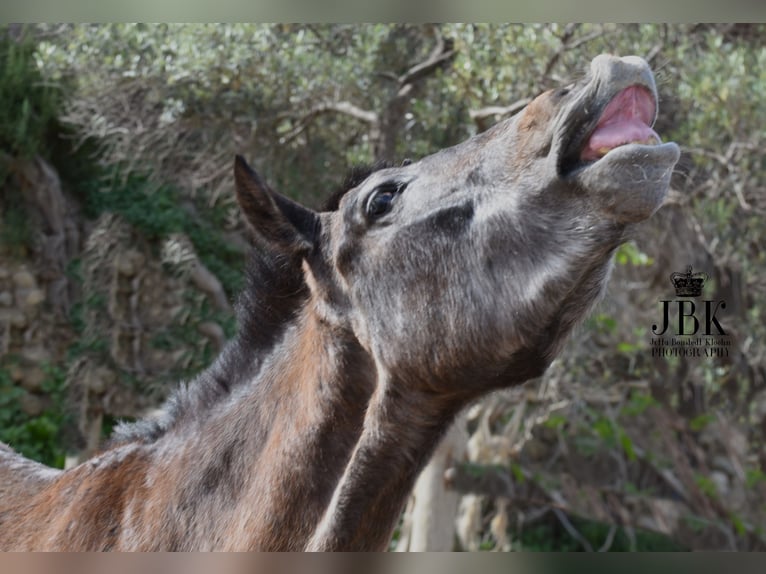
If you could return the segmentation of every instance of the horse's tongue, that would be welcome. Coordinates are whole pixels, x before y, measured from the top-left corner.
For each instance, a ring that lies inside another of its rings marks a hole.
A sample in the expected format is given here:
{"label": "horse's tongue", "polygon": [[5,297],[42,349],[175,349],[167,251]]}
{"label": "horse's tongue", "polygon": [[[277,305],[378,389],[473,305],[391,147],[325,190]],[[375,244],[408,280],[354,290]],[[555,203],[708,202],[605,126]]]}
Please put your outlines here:
{"label": "horse's tongue", "polygon": [[660,139],[656,132],[650,127],[655,115],[655,106],[654,99],[651,94],[646,88],[639,86],[631,86],[619,92],[606,107],[594,131],[586,143],[581,153],[581,159],[587,161],[598,159],[612,149],[628,143],[638,143],[651,144],[660,143]]}

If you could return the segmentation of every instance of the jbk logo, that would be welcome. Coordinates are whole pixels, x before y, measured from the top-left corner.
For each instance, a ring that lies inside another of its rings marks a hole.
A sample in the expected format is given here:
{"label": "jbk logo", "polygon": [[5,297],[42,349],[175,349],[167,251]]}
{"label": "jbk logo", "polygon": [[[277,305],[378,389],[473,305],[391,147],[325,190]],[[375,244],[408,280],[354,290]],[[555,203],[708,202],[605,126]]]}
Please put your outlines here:
{"label": "jbk logo", "polygon": [[716,315],[719,310],[726,308],[725,301],[704,300],[703,316],[699,317],[695,314],[700,310],[692,300],[662,300],[663,316],[662,328],[660,329],[657,324],[652,325],[652,330],[654,334],[659,336],[665,334],[673,320],[674,322],[672,335],[697,335],[700,327],[704,325],[703,334],[707,336],[727,336]]}
{"label": "jbk logo", "polygon": [[694,301],[687,298],[701,296],[703,287],[708,277],[705,273],[693,273],[689,266],[685,273],[672,273],[671,280],[678,296],[687,299],[661,300],[662,324],[652,324],[652,332],[659,338],[651,339],[652,357],[727,357],[731,342],[719,319],[722,310],[727,308],[724,300],[708,300]]}

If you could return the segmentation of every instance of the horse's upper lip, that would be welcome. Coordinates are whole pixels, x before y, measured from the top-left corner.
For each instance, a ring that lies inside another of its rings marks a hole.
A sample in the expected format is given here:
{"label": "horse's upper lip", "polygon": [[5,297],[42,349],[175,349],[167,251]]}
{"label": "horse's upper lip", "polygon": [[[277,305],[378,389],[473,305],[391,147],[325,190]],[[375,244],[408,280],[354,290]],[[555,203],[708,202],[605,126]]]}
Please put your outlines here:
{"label": "horse's upper lip", "polygon": [[595,162],[616,148],[629,144],[655,145],[661,143],[661,139],[652,128],[657,112],[657,99],[653,87],[642,83],[634,83],[627,86],[618,86],[605,97],[597,95],[577,105],[570,113],[570,121],[565,122],[565,141],[558,161],[560,174],[566,176]]}

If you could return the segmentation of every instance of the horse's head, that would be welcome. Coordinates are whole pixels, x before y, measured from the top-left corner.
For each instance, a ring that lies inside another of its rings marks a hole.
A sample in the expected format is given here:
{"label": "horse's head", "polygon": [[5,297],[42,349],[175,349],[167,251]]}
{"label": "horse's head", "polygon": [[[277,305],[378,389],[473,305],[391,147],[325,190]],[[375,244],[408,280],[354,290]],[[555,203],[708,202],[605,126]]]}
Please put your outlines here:
{"label": "horse's head", "polygon": [[258,236],[295,254],[301,262],[317,310],[331,326],[352,333],[373,357],[380,371],[437,391],[471,394],[522,381],[543,371],[574,324],[581,319],[604,288],[615,248],[624,240],[626,228],[651,216],[663,201],[680,150],[674,143],[662,143],[651,127],[657,112],[657,93],[651,70],[641,58],[600,56],[593,60],[588,76],[577,84],[542,94],[516,116],[463,143],[404,166],[377,170],[341,198],[335,211],[315,213],[273,192],[239,159],[236,168],[239,200]]}

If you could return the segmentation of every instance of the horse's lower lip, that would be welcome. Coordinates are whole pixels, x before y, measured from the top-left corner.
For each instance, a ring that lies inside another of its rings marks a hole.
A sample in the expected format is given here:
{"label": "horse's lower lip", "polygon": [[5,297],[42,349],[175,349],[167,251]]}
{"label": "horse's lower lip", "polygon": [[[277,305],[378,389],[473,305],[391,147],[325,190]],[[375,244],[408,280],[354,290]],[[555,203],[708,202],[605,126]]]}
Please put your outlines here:
{"label": "horse's lower lip", "polygon": [[[583,172],[588,170],[600,164],[609,162],[612,160],[619,161],[624,161],[625,156],[633,155],[642,162],[662,161],[662,157],[665,156],[665,146],[669,144],[675,146],[673,142],[648,141],[646,142],[630,142],[605,150],[597,157],[582,160],[565,174],[565,178],[576,178]],[[658,151],[656,158],[653,151]]]}
{"label": "horse's lower lip", "polygon": [[647,218],[660,207],[666,194],[674,167],[680,156],[680,150],[676,143],[669,142],[664,144],[648,145],[633,143],[614,148],[601,159],[581,165],[568,174],[566,178],[573,178],[592,198],[597,206],[616,220],[627,223],[640,221]]}

